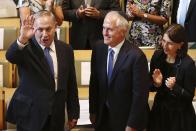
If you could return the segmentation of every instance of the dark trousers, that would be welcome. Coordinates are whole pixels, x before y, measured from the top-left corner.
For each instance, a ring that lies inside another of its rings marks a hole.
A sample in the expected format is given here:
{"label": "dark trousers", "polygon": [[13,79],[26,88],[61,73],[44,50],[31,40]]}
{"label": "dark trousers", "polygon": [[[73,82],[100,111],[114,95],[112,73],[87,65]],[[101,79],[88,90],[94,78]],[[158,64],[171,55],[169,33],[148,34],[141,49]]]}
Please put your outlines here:
{"label": "dark trousers", "polygon": [[[95,127],[95,131],[124,131],[126,127],[125,126],[123,130],[121,129],[116,129],[115,125],[113,125],[111,124],[111,120],[110,115],[109,108],[106,103],[103,111],[103,115],[101,116],[103,116],[101,121],[100,124]],[[136,130],[139,131],[146,131],[144,130],[140,129],[142,130]],[[116,119],[118,119],[117,117]]]}
{"label": "dark trousers", "polygon": [[[59,125],[51,121],[51,116],[48,116],[48,117],[44,125],[41,130],[42,131],[67,131],[63,128],[65,127],[61,125]],[[18,125],[17,126],[17,131],[28,131],[33,129],[26,129],[25,127]]]}
{"label": "dark trousers", "polygon": [[60,123],[60,126],[58,122],[53,120],[52,122],[52,117],[50,116],[49,115],[41,131],[66,131],[63,124],[62,126]]}
{"label": "dark trousers", "polygon": [[51,116],[48,116],[48,117],[42,129],[42,131],[52,131],[51,128]]}
{"label": "dark trousers", "polygon": [[110,122],[110,116],[109,111],[106,105],[105,105],[104,109],[103,114],[104,117],[102,119],[100,123],[96,128],[95,131],[112,131],[112,130]]}
{"label": "dark trousers", "polygon": [[17,124],[17,129],[15,130],[20,131],[28,131],[22,127],[18,125]]}

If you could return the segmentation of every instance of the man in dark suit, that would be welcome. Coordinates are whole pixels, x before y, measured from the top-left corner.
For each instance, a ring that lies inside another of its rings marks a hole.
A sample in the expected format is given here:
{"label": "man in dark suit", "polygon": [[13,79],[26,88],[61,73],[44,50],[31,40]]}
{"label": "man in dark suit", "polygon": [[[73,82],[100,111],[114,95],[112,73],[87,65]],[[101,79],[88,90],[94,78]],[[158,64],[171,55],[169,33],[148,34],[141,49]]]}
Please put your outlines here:
{"label": "man in dark suit", "polygon": [[73,24],[69,25],[71,26],[70,31],[70,44],[72,45],[73,49],[91,49],[96,41],[104,38],[101,36],[103,20],[107,12],[113,10],[120,10],[119,0],[63,0],[63,4],[62,5],[64,16],[64,20],[70,21]]}
{"label": "man in dark suit", "polygon": [[47,11],[42,11],[37,13],[34,17],[32,16],[27,17],[22,23],[20,34],[19,38],[14,42],[8,50],[6,54],[6,58],[13,64],[17,64],[20,80],[19,85],[14,94],[11,101],[8,109],[6,118],[8,122],[15,123],[17,126],[17,131],[64,131],[65,121],[65,108],[67,104],[68,124],[69,128],[73,128],[76,124],[79,117],[79,107],[78,92],[77,88],[74,64],[74,58],[72,49],[64,43],[55,39],[56,22],[55,18],[53,14]]}
{"label": "man in dark suit", "polygon": [[196,0],[185,0],[187,1],[181,0],[173,0],[173,4],[172,15],[172,23],[176,23],[180,24],[185,27],[185,28],[187,35],[189,47],[191,46],[193,49],[193,45],[196,49],[196,36],[195,38],[196,30]]}
{"label": "man in dark suit", "polygon": [[136,131],[144,129],[146,127],[149,108],[148,107],[148,69],[147,60],[144,53],[137,47],[132,43],[124,39],[128,28],[128,21],[117,12],[113,11],[106,15],[103,25],[103,33],[104,41],[100,41],[95,47],[92,52],[91,69],[91,74],[89,92],[90,120],[95,126],[96,131]]}

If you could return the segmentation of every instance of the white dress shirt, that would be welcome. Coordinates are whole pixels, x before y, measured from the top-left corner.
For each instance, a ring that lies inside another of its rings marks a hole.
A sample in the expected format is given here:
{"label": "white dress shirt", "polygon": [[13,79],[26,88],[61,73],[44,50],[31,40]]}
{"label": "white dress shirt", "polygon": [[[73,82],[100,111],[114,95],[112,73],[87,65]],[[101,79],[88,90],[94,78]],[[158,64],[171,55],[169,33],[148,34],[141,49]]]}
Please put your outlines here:
{"label": "white dress shirt", "polygon": [[177,14],[177,23],[182,25],[183,27],[184,25],[184,23],[186,18],[186,14],[187,14],[190,3],[190,0],[180,0],[178,9]]}
{"label": "white dress shirt", "polygon": [[[112,47],[108,46],[108,49],[112,48],[113,52],[114,50],[114,55],[113,66],[113,68],[115,64],[120,50],[125,40],[124,40],[117,45],[118,46]],[[108,51],[107,62],[107,67],[108,67],[109,57],[109,53]],[[108,68],[107,69],[107,74],[108,72]]]}

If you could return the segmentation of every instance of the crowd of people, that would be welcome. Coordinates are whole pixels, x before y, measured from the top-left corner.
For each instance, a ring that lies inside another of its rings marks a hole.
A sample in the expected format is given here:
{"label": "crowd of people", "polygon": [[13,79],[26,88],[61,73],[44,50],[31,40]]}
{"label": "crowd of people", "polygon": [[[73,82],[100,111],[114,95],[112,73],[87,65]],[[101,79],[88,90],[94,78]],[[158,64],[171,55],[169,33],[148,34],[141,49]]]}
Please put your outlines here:
{"label": "crowd of people", "polygon": [[[188,47],[192,48],[196,47],[196,38],[193,36],[196,32],[196,28],[194,23],[196,22],[195,4],[196,4],[195,0],[187,0],[184,4],[182,0],[113,0],[107,1],[101,0],[97,1],[93,0],[15,0],[21,20],[22,21],[29,15],[33,14],[41,10],[46,10],[51,11],[55,16],[59,27],[62,24],[63,20],[70,22],[69,42],[74,50],[85,50],[92,49],[97,40],[103,40],[102,33],[102,26],[105,15],[110,11],[120,11],[123,16],[129,21],[131,21],[128,38],[129,41],[134,41],[134,44],[138,46],[149,46],[157,48],[160,45],[163,33],[165,28],[172,23],[180,24],[185,28],[188,41]],[[121,6],[124,5],[124,7]]]}
{"label": "crowd of people", "polygon": [[[122,11],[118,0],[113,0],[23,0],[19,0],[17,6],[19,9],[21,22],[19,38],[10,46],[6,53],[6,57],[9,62],[17,65],[19,76],[19,85],[14,94],[11,100],[7,111],[6,120],[17,125],[17,131],[60,131],[69,130],[75,127],[79,118],[80,110],[76,78],[73,49],[92,49],[91,64],[91,72],[89,88],[89,108],[90,120],[95,131],[141,131],[145,130],[150,131],[196,131],[196,115],[192,103],[196,86],[196,68],[194,60],[187,54],[189,46],[194,46],[196,40],[194,36],[196,29],[194,24],[196,17],[194,13],[196,0],[187,0],[186,4],[182,5],[182,0],[126,0],[126,12]],[[72,22],[69,45],[56,39],[56,27],[62,24],[63,20],[67,20]],[[152,46],[156,48],[150,62],[150,69],[149,71],[147,58],[139,46]],[[156,93],[151,111],[148,104],[149,91],[156,92]],[[129,20],[133,21],[129,30]],[[170,26],[169,18],[173,18]],[[64,120],[67,116],[68,120]]]}

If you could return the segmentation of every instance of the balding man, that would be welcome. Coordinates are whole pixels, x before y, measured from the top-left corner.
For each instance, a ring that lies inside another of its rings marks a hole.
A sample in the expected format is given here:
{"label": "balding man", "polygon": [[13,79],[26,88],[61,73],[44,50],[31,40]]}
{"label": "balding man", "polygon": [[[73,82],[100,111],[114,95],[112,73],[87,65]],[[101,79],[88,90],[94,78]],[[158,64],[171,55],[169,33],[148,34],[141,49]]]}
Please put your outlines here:
{"label": "balding man", "polygon": [[13,96],[8,109],[7,114],[7,121],[8,121],[17,125],[17,131],[64,131],[65,121],[65,103],[67,106],[68,122],[69,128],[73,128],[76,124],[79,117],[79,107],[78,92],[77,88],[74,64],[74,60],[73,51],[69,46],[62,42],[54,39],[57,24],[55,16],[51,12],[47,11],[41,11],[35,14],[35,18],[32,16],[26,18],[22,23],[20,34],[19,38],[14,42],[8,50],[6,54],[7,60],[14,64],[17,64],[20,79],[19,86],[16,90]]}

